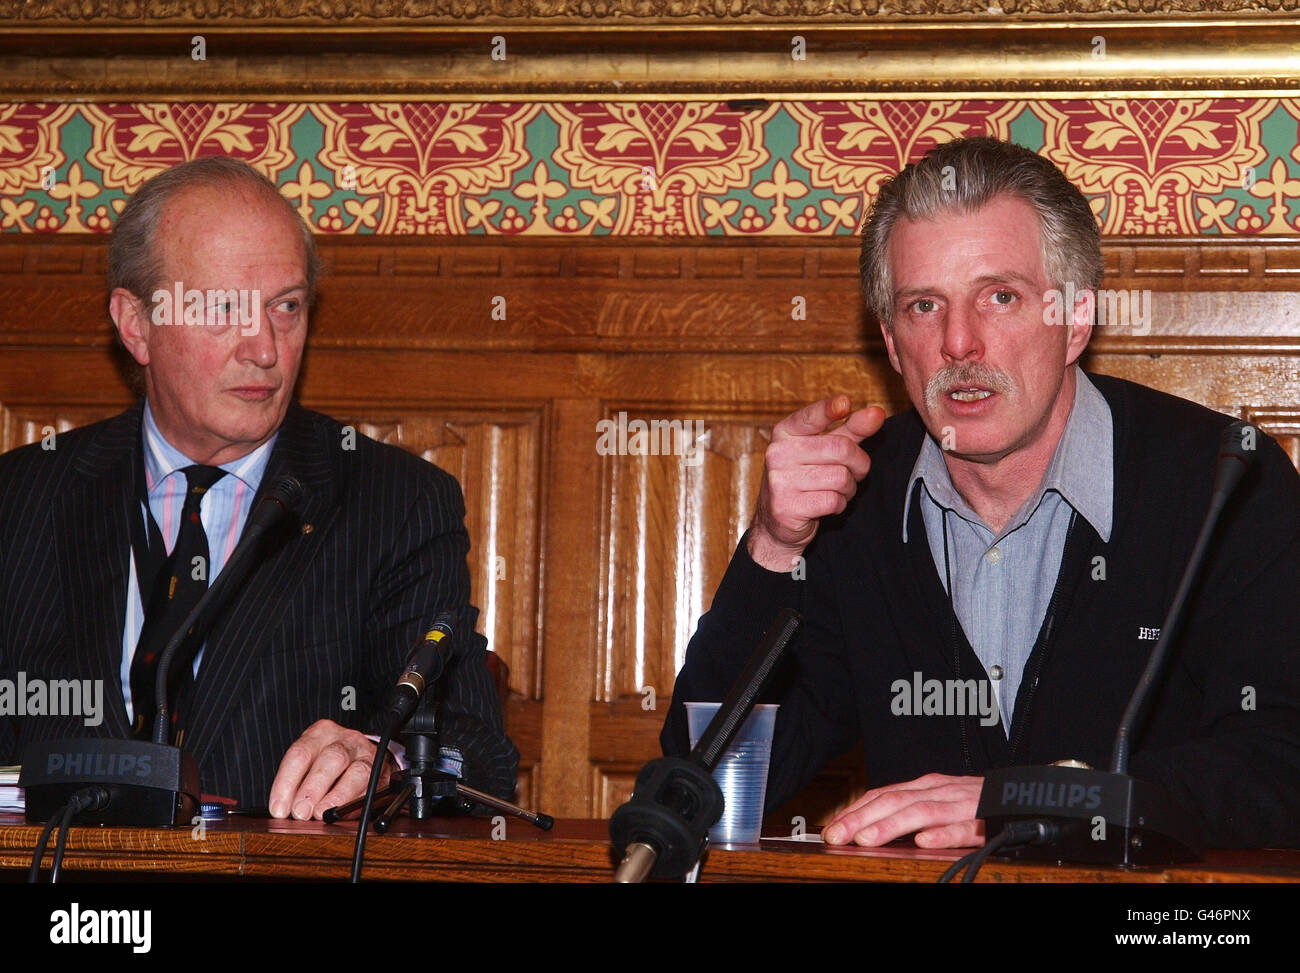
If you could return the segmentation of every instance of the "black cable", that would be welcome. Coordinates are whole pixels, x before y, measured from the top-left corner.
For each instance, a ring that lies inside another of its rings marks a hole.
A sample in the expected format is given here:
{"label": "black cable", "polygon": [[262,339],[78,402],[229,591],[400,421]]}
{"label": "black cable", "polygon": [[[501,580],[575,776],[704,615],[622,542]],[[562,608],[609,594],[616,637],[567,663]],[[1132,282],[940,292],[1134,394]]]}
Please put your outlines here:
{"label": "black cable", "polygon": [[987,859],[996,851],[1002,847],[1015,841],[1012,829],[1008,827],[992,840],[988,842],[971,857],[971,861],[962,879],[962,883],[973,883],[976,875]]}
{"label": "black cable", "polygon": [[359,882],[370,816],[379,778],[386,758],[393,730],[391,726],[386,729],[379,739],[366,792],[361,816],[359,821],[350,881],[355,884]]}
{"label": "black cable", "polygon": [[40,867],[50,836],[64,812],[61,810],[52,815],[46,824],[39,839],[28,875],[28,884],[36,884],[39,878]]}
{"label": "black cable", "polygon": [[979,849],[968,853],[960,858],[951,866],[946,870],[938,881],[939,884],[943,884],[950,883],[955,876],[979,853]]}
{"label": "black cable", "polygon": [[60,825],[54,853],[50,878],[50,884],[55,884],[58,880],[65,851],[68,836],[73,818],[80,809],[75,798],[68,802],[62,813],[62,821]]}
{"label": "black cable", "polygon": [[1044,845],[1058,842],[1065,832],[1060,824],[1049,819],[1027,819],[1008,823],[1000,833],[981,847],[965,855],[950,866],[938,880],[939,884],[950,883],[963,866],[967,868],[962,883],[971,883],[987,859],[1004,846],[1013,845]]}
{"label": "black cable", "polygon": [[51,877],[51,884],[57,882],[72,820],[78,814],[87,810],[100,810],[107,806],[111,796],[109,790],[102,785],[96,784],[81,788],[70,796],[64,807],[55,812],[46,823],[36,849],[28,878],[28,883],[37,883],[39,876],[40,866],[50,836],[56,827],[61,828],[55,847]]}

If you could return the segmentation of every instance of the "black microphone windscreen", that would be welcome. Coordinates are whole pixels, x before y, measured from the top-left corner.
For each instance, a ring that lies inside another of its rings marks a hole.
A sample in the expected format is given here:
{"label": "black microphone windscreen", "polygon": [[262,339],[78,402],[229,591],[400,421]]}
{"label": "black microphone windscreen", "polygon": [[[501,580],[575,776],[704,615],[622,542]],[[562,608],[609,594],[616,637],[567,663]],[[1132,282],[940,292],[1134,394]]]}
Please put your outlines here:
{"label": "black microphone windscreen", "polygon": [[304,492],[304,487],[298,479],[286,473],[278,478],[269,490],[266,498],[276,500],[289,512],[295,511],[301,502]]}
{"label": "black microphone windscreen", "polygon": [[1219,453],[1216,463],[1216,473],[1214,489],[1215,503],[1223,504],[1256,460],[1259,432],[1253,425],[1243,421],[1237,421],[1226,427],[1221,437]]}
{"label": "black microphone windscreen", "polygon": [[1257,444],[1259,432],[1252,424],[1239,420],[1226,427],[1221,437],[1219,453],[1219,459],[1230,456],[1239,459],[1248,467],[1254,462],[1257,455]]}

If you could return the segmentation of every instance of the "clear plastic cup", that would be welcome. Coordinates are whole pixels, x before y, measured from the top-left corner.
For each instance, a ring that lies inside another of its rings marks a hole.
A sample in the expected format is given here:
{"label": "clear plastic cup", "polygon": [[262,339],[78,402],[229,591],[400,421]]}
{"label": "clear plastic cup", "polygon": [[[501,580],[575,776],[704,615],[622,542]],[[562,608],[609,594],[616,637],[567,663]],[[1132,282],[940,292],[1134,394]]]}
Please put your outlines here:
{"label": "clear plastic cup", "polygon": [[[708,833],[712,843],[758,843],[760,835],[774,728],[778,704],[756,704],[712,773],[723,793],[725,804],[723,815]],[[720,703],[686,702],[690,743],[693,749],[720,707]]]}

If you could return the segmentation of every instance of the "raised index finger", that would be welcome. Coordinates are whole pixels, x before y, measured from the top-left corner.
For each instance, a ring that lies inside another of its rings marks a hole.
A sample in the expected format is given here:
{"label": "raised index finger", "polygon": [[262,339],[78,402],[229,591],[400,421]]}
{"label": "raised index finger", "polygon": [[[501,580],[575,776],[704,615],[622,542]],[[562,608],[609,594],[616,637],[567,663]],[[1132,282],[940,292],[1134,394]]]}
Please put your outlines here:
{"label": "raised index finger", "polygon": [[851,439],[856,442],[866,439],[878,432],[884,422],[885,416],[885,410],[878,406],[869,406],[857,410],[850,414],[842,425],[830,430],[829,435],[840,435]]}
{"label": "raised index finger", "polygon": [[831,425],[849,414],[851,407],[850,399],[847,395],[839,394],[808,405],[785,418],[773,428],[773,441],[794,436],[809,436],[821,434]]}

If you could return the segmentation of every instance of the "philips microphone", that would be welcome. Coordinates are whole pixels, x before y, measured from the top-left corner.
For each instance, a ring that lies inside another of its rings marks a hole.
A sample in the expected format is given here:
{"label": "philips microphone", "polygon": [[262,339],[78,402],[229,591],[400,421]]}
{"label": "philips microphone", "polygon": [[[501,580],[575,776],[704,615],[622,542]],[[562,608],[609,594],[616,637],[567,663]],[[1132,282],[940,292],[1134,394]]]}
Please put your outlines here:
{"label": "philips microphone", "polygon": [[1258,429],[1240,420],[1229,425],[1221,436],[1214,488],[1207,514],[1156,644],[1118,727],[1109,774],[1076,761],[1063,761],[1053,766],[1000,768],[986,773],[976,817],[986,819],[986,832],[991,838],[1010,823],[1029,819],[1059,821],[1062,835],[1059,843],[1016,849],[1008,853],[1025,858],[1130,865],[1154,865],[1201,858],[1201,852],[1184,808],[1174,805],[1156,785],[1127,776],[1131,738],[1144,716],[1151,693],[1162,672],[1216,526],[1227,500],[1255,459]]}

